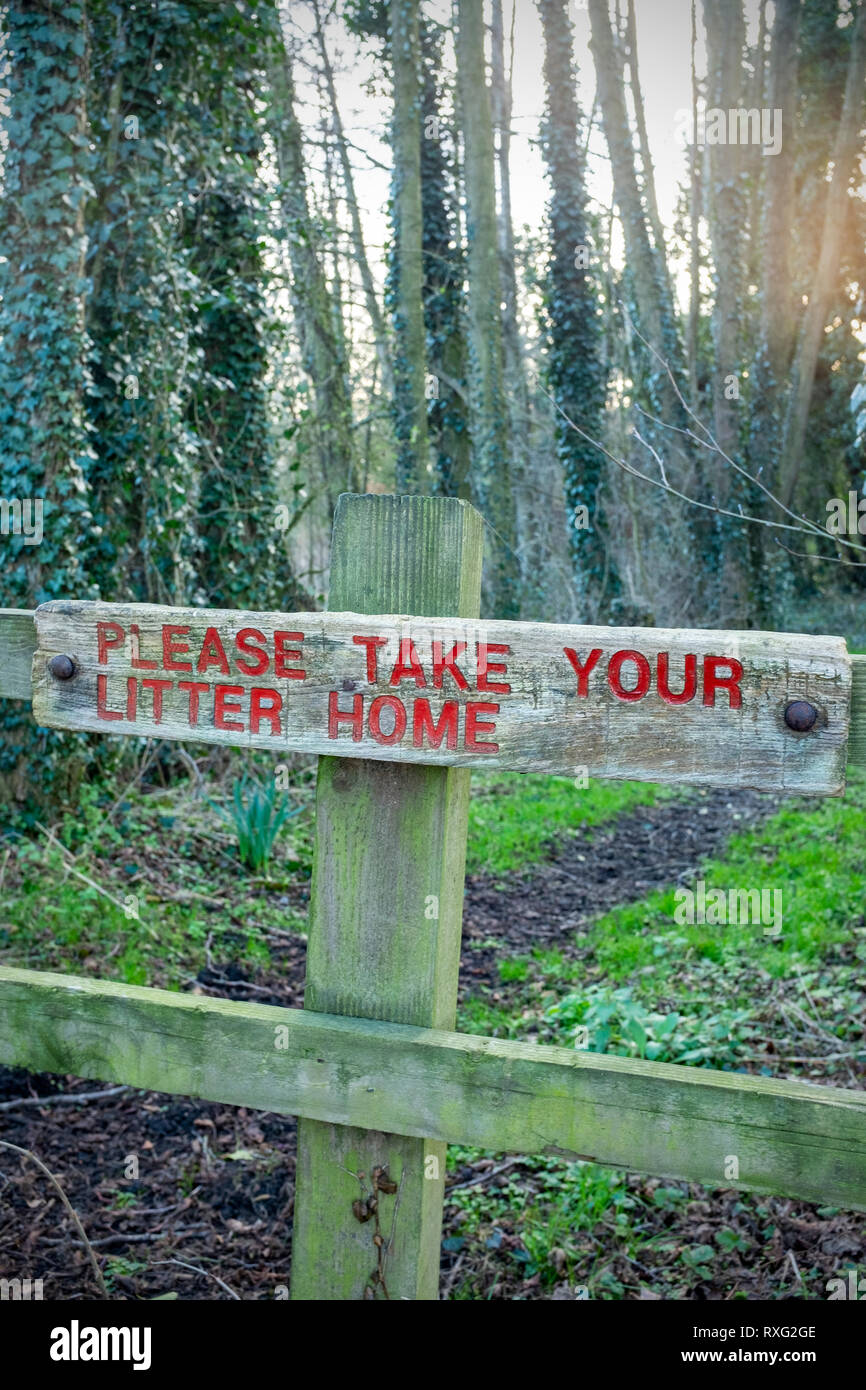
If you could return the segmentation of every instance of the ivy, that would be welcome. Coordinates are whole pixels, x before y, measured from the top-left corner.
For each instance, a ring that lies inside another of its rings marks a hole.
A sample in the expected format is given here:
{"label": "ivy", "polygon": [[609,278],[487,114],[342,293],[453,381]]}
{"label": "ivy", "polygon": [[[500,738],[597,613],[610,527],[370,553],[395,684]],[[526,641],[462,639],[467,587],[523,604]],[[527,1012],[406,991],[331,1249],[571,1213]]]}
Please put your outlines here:
{"label": "ivy", "polygon": [[[0,360],[0,495],[4,500],[42,504],[42,535],[1,534],[0,605],[25,608],[72,593],[83,599],[90,594],[83,558],[93,527],[88,495],[88,474],[93,455],[84,402],[90,385],[84,312],[86,231],[84,210],[93,185],[86,122],[87,36],[83,4],[70,0],[62,5],[8,5],[5,16],[8,104],[2,221],[4,261],[0,262],[4,346]],[[87,742],[34,728],[26,708],[9,704],[2,712],[3,743],[0,747],[0,784],[4,796],[22,800],[35,791],[47,797],[55,784],[74,785],[80,776]]]}
{"label": "ivy", "polygon": [[575,580],[579,594],[596,606],[615,598],[621,588],[606,545],[600,499],[604,474],[602,453],[569,424],[570,420],[597,441],[602,438],[607,376],[601,346],[601,307],[592,261],[596,252],[587,215],[582,125],[575,95],[572,27],[564,0],[538,0],[545,42],[544,73],[547,101],[542,130],[542,148],[552,191],[549,207],[550,260],[544,305],[547,333],[547,376],[557,410],[555,423],[557,451],[563,470]]}

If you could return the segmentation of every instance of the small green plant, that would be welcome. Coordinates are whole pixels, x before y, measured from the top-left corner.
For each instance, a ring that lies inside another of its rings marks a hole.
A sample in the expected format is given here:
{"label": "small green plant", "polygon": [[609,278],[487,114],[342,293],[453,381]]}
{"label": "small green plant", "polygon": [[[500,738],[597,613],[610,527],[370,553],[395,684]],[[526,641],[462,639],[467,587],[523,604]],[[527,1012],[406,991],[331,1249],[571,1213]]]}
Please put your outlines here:
{"label": "small green plant", "polygon": [[119,1190],[114,1193],[112,1203],[113,1209],[122,1210],[136,1205],[138,1200],[136,1193],[124,1190]]}
{"label": "small green plant", "polygon": [[581,993],[569,993],[548,1008],[544,1016],[546,1023],[558,1033],[578,1039],[582,1034],[584,1047],[589,1051],[642,1058],[646,1060],[724,1068],[741,1065],[741,1054],[746,1044],[753,1043],[759,1032],[749,1010],[719,1006],[709,1013],[685,1018],[677,1012],[657,1013],[633,997],[630,987],[614,989],[591,986]]}
{"label": "small green plant", "polygon": [[277,836],[284,822],[302,810],[301,806],[290,807],[285,801],[277,802],[277,789],[274,783],[263,785],[239,779],[234,781],[232,798],[228,809],[211,803],[220,816],[234,826],[237,836],[239,857],[242,864],[256,873],[265,871]]}

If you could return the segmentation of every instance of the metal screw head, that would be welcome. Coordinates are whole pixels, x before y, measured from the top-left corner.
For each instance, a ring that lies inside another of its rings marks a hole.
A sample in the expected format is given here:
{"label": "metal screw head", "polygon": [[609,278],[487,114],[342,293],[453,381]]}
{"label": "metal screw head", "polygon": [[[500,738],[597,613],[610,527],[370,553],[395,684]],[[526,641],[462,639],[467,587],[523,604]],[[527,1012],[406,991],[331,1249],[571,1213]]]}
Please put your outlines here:
{"label": "metal screw head", "polygon": [[48,661],[48,669],[54,678],[60,680],[69,680],[75,673],[76,668],[73,659],[67,655],[55,655]]}
{"label": "metal screw head", "polygon": [[797,732],[807,732],[812,729],[818,719],[818,711],[815,706],[806,701],[798,700],[789,703],[785,708],[784,717],[786,725],[791,729]]}

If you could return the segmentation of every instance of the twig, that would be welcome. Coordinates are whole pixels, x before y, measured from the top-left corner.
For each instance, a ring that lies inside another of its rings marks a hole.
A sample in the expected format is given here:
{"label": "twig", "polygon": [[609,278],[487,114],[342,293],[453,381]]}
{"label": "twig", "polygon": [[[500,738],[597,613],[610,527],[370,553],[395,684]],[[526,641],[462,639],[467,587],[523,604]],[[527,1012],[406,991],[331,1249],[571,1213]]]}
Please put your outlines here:
{"label": "twig", "polygon": [[68,858],[65,866],[66,872],[73,875],[113,903],[120,911],[125,913],[126,905],[93,880],[69,863],[68,859],[73,857],[57,838],[51,830],[46,828],[39,822],[35,822],[37,828]]}
{"label": "twig", "polygon": [[492,1178],[523,1161],[523,1156],[517,1156],[507,1161],[501,1165],[465,1181],[450,1185],[445,1191],[445,1200],[454,1191],[482,1183]]}
{"label": "twig", "polygon": [[97,1283],[104,1298],[109,1301],[110,1296],[96,1258],[92,1244],[88,1239],[81,1222],[59,1181],[42,1161],[30,1150],[0,1139],[0,1147],[6,1148],[32,1160],[49,1179],[57,1191],[79,1234],[83,1245],[89,1256]]}
{"label": "twig", "polygon": [[126,1084],[115,1087],[91,1092],[67,1093],[56,1093],[42,1097],[29,1097],[0,1103],[0,1111],[6,1111],[16,1108],[28,1106],[39,1107],[56,1104],[97,1101],[115,1096],[134,1089]]}
{"label": "twig", "polygon": [[805,1287],[804,1282],[795,1257],[793,1250],[788,1249],[787,1256],[791,1263],[797,1280]]}
{"label": "twig", "polygon": [[166,1259],[166,1260],[151,1261],[151,1266],[162,1264],[174,1264],[193,1271],[205,1277],[209,1277],[213,1279],[236,1301],[241,1301],[240,1296],[232,1289],[218,1276],[211,1272],[178,1259]]}
{"label": "twig", "polygon": [[[168,1231],[162,1230],[145,1233],[115,1233],[111,1235],[95,1239],[89,1243],[95,1248],[118,1243],[131,1244],[162,1240],[170,1240],[179,1235],[187,1235],[211,1229],[206,1223],[194,1226],[178,1227]],[[70,1244],[77,1247],[81,1245],[81,1241],[64,1241],[59,1239],[49,1238],[47,1243],[56,1244]]]}

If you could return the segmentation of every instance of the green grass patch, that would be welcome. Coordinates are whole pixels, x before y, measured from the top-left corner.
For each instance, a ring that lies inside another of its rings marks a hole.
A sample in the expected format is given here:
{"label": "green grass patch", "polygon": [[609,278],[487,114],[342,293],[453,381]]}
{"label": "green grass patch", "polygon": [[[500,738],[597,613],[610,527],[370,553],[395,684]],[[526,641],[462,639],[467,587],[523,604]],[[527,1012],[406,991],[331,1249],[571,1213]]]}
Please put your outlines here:
{"label": "green grass patch", "polygon": [[589,787],[580,788],[576,779],[538,774],[473,772],[469,819],[467,866],[468,873],[487,873],[494,876],[523,869],[548,857],[554,845],[585,828],[605,823],[641,805],[651,805],[662,796],[675,794],[670,789],[647,783],[590,780]]}
{"label": "green grass patch", "polygon": [[766,902],[771,911],[777,900],[782,910],[777,932],[774,917],[759,923],[677,921],[686,904],[674,888],[656,892],[644,901],[608,913],[594,924],[591,937],[596,962],[611,981],[621,983],[641,972],[644,984],[654,989],[670,967],[686,953],[712,961],[723,970],[747,961],[773,979],[787,978],[795,968],[813,966],[829,952],[864,937],[866,885],[863,858],[864,830],[866,826],[866,773],[851,773],[845,798],[828,798],[816,804],[790,803],[758,829],[733,837],[723,858],[709,861],[687,886],[694,890],[700,878],[708,893],[715,888],[728,896],[732,890],[779,890],[779,900],[772,896]]}

